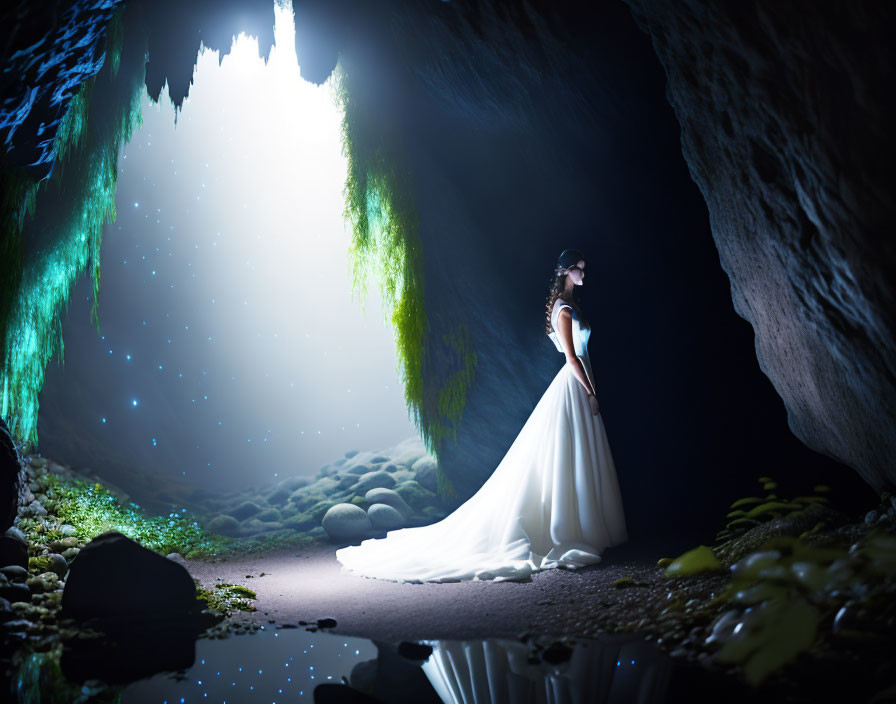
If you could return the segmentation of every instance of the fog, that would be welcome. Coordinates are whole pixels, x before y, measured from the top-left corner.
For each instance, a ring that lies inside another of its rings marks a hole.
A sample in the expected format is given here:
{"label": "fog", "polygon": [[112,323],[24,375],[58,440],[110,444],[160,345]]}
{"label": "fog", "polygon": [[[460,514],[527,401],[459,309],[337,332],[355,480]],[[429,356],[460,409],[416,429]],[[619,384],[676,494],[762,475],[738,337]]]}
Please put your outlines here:
{"label": "fog", "polygon": [[320,87],[302,80],[296,60],[292,14],[277,7],[276,44],[267,63],[259,57],[256,40],[241,35],[227,56],[202,49],[189,96],[177,116],[165,90],[158,104],[143,96],[143,124],[120,156],[116,221],[103,230],[98,332],[90,320],[92,286],[87,273],[79,280],[63,323],[64,365],[51,361],[40,399],[39,448],[47,454],[57,451],[70,462],[124,464],[149,475],[177,476],[198,486],[261,484],[289,474],[309,475],[350,449],[383,449],[417,433],[405,407],[391,328],[386,324],[375,281],[362,302],[352,288],[349,264],[350,227],[343,215],[346,162],[341,143],[341,114],[329,81]]}

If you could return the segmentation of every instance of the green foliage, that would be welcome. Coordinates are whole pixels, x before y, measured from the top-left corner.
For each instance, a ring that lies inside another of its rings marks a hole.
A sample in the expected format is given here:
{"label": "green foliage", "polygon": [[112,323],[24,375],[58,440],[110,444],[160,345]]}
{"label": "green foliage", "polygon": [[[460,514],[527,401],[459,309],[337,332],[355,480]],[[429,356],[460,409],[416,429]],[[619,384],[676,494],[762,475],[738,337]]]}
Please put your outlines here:
{"label": "green foliage", "polygon": [[800,511],[813,504],[828,505],[828,499],[824,494],[829,491],[828,487],[819,485],[814,488],[815,495],[799,497],[789,500],[781,498],[772,492],[779,487],[776,481],[768,477],[759,477],[758,482],[767,493],[763,496],[751,496],[738,499],[731,504],[726,524],[716,536],[717,543],[733,540],[755,527],[768,521],[790,515],[796,511]]}
{"label": "green foliage", "polygon": [[[187,558],[196,559],[215,558],[219,560],[244,554],[260,553],[314,542],[310,536],[285,530],[282,534],[235,539],[213,533],[201,528],[194,516],[185,510],[170,513],[166,516],[150,516],[138,505],[130,501],[125,507],[102,484],[63,479],[57,475],[49,473],[42,479],[44,491],[55,497],[45,503],[60,522],[74,526],[77,538],[85,543],[105,531],[115,530],[162,554],[177,552]],[[58,525],[46,531],[38,531],[39,521],[22,518],[19,525],[29,533],[29,541],[35,545],[43,545],[63,538]]]}
{"label": "green foliage", "polygon": [[[386,317],[394,332],[399,376],[402,381],[409,415],[420,432],[429,453],[437,458],[439,442],[450,433],[455,436],[476,362],[465,327],[444,338],[445,343],[458,355],[460,364],[438,392],[434,407],[424,402],[423,366],[428,325],[425,308],[422,251],[417,214],[412,195],[411,175],[406,167],[400,136],[376,106],[377,95],[355,78],[353,71],[341,59],[334,72],[334,91],[343,109],[342,129],[343,151],[349,165],[344,193],[346,218],[352,225],[352,242],[349,252],[353,289],[359,293],[362,306],[371,280],[378,284]],[[444,497],[456,496],[455,488],[439,468],[438,473],[439,493]]]}
{"label": "green foliage", "polygon": [[746,679],[754,685],[762,682],[768,675],[812,646],[822,621],[830,620],[843,604],[878,604],[876,618],[883,618],[882,610],[888,608],[892,611],[893,577],[896,572],[896,537],[881,530],[873,530],[851,546],[839,541],[821,545],[790,536],[778,536],[766,542],[760,551],[750,554],[732,566],[732,581],[729,587],[730,602],[743,610],[728,620],[728,628],[719,627],[708,641],[722,644],[717,656],[721,662],[743,664]]}
{"label": "green foliage", "polygon": [[676,577],[692,575],[704,572],[722,569],[722,565],[708,546],[701,545],[674,559],[667,567],[664,574],[668,577]]}
{"label": "green foliage", "polygon": [[[4,306],[8,308],[2,331],[3,351],[0,391],[0,411],[15,436],[36,443],[38,398],[47,364],[57,350],[64,362],[61,332],[61,316],[72,286],[90,260],[94,286],[94,303],[91,315],[99,330],[97,307],[100,273],[100,247],[103,224],[114,221],[118,153],[141,121],[141,99],[144,92],[144,51],[136,46],[128,72],[117,73],[115,99],[96,108],[91,99],[99,81],[112,81],[112,62],[107,62],[97,75],[84,81],[69,102],[54,141],[55,162],[53,176],[38,187],[24,179],[3,178],[4,228],[4,269],[15,268],[18,274],[9,277],[15,287],[3,291]],[[25,257],[21,242],[26,239],[41,244]],[[107,41],[121,42],[122,27],[108,34]],[[103,116],[92,114],[102,108]]]}

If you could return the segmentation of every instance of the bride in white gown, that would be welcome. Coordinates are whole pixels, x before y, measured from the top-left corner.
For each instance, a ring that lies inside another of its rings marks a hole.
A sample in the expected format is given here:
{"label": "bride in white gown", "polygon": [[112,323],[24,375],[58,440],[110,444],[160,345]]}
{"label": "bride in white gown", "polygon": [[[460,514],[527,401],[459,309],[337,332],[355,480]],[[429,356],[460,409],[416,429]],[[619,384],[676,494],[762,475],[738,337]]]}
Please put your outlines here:
{"label": "bride in white gown", "polygon": [[407,582],[441,582],[471,580],[523,580],[535,571],[559,567],[573,569],[600,562],[602,550],[628,540],[616,470],[597,403],[587,344],[591,331],[573,299],[573,287],[583,283],[585,259],[577,250],[565,250],[559,258],[548,302],[546,332],[567,361],[553,379],[500,463],[476,494],[442,520],[434,524],[389,531],[384,538],[371,538],[335,551],[343,570],[369,577]]}

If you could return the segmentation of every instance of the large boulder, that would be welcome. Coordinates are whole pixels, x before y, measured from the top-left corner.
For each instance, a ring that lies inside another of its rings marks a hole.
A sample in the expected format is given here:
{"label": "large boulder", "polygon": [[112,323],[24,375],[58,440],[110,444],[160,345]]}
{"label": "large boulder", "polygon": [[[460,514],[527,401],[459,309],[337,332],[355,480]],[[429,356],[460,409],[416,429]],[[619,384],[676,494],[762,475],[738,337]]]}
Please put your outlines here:
{"label": "large boulder", "polygon": [[808,446],[848,464],[878,491],[896,484],[896,250],[891,243],[896,210],[892,162],[896,144],[892,88],[894,5],[880,2],[836,3],[731,3],[700,0],[627,0],[641,26],[648,32],[668,78],[667,95],[681,126],[682,153],[706,203],[720,262],[728,276],[735,310],[753,326],[758,363],[785,403],[790,429]]}
{"label": "large boulder", "polygon": [[333,506],[327,511],[322,520],[322,527],[330,538],[334,540],[351,540],[365,536],[371,528],[371,523],[367,514],[362,508],[350,503],[341,503]]}
{"label": "large boulder", "polygon": [[117,531],[111,531],[97,536],[85,546],[71,564],[62,597],[62,615],[82,621],[95,620],[103,627],[125,628],[130,624],[142,624],[184,621],[197,617],[202,604],[197,600],[195,585],[189,573],[183,566],[148,549]]}

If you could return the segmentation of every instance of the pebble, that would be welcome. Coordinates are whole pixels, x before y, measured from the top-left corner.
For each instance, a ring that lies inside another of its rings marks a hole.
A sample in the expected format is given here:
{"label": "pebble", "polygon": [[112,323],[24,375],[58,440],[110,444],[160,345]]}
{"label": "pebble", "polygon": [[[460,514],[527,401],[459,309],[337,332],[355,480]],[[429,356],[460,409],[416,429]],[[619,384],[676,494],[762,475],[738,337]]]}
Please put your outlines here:
{"label": "pebble", "polygon": [[24,582],[28,577],[28,572],[25,568],[18,565],[11,565],[0,568],[0,573],[4,574],[10,582]]}
{"label": "pebble", "polygon": [[62,524],[59,529],[59,532],[67,536],[72,536],[77,533],[77,529],[73,526],[69,524]]}

